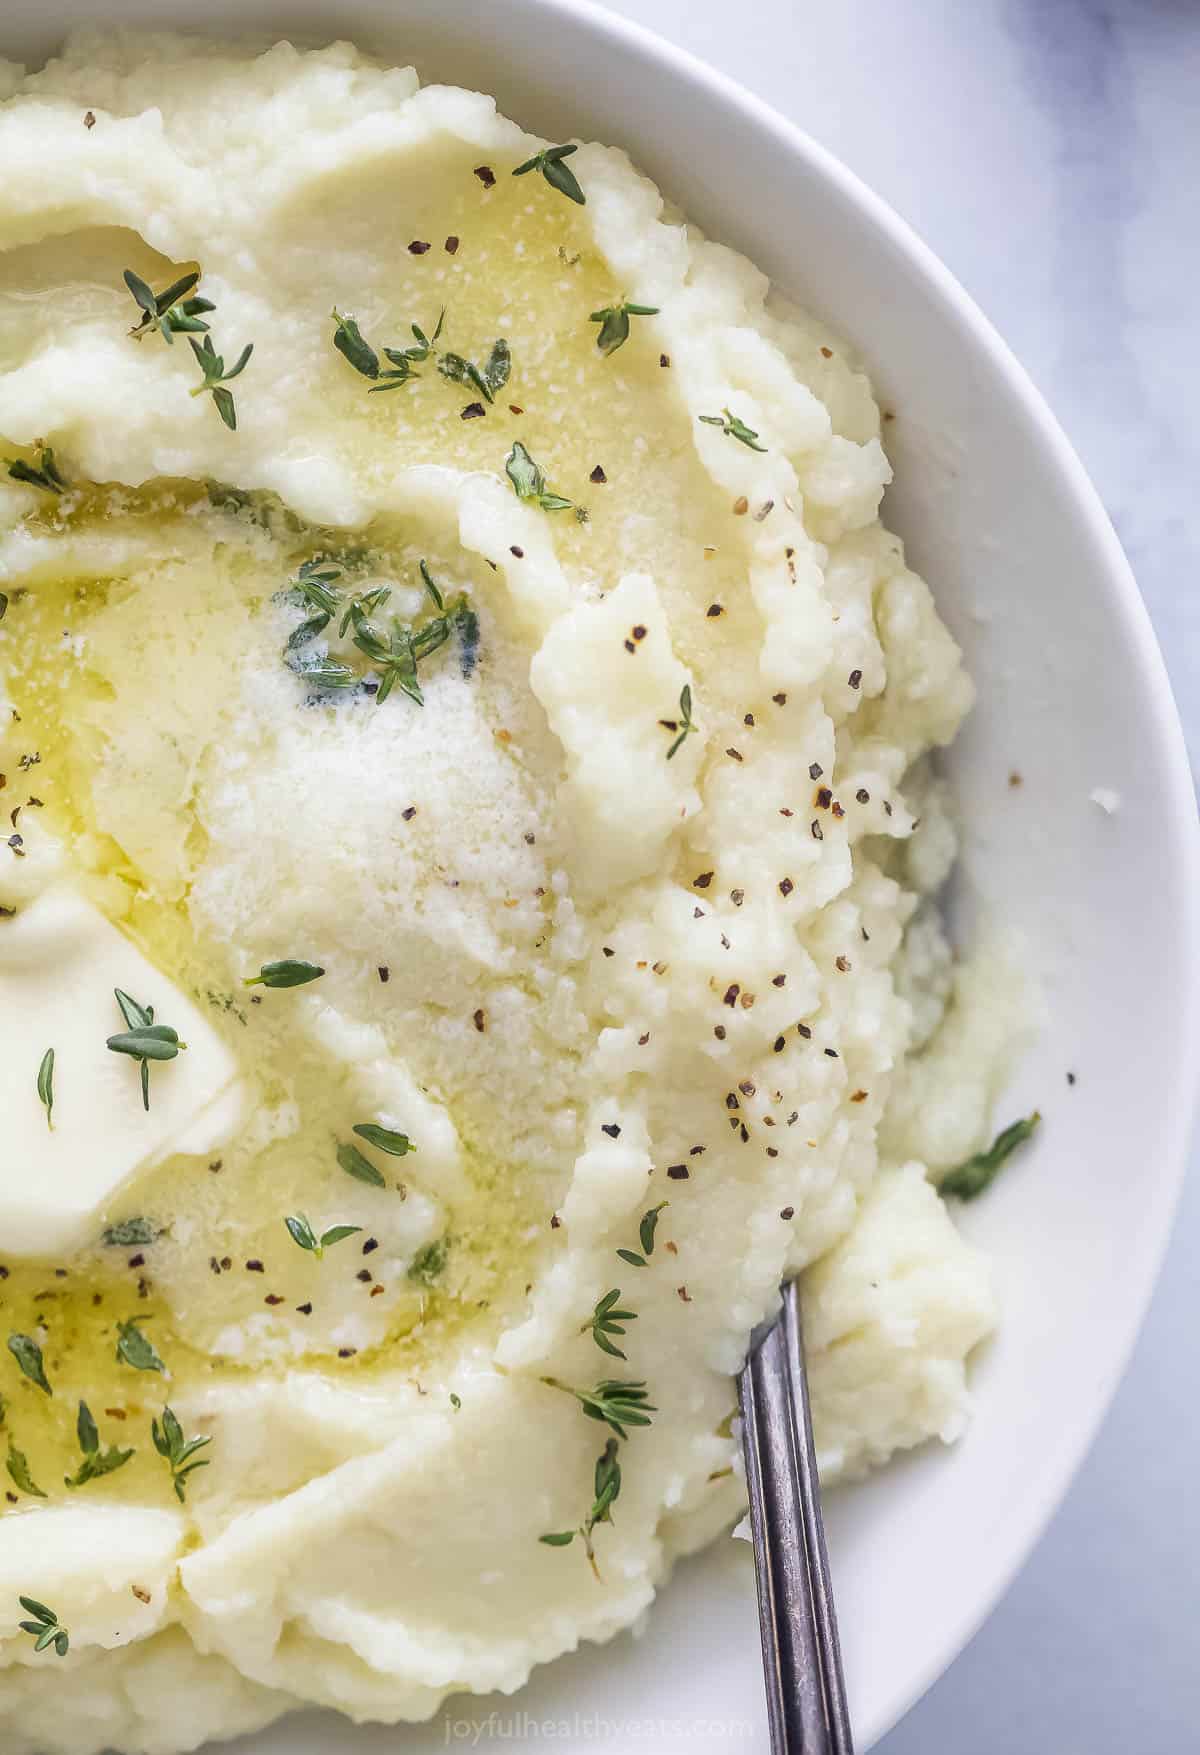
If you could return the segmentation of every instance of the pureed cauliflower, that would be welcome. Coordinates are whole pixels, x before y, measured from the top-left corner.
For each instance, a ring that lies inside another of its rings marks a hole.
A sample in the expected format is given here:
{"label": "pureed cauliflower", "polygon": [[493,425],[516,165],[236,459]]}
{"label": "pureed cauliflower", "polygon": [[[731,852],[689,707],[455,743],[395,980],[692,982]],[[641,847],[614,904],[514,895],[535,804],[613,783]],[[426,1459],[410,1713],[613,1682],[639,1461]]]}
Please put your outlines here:
{"label": "pureed cauliflower", "polygon": [[803,1269],[818,1443],[827,1482],[965,1424],[964,1360],[995,1320],[988,1280],[929,1180],[983,1140],[995,1069],[930,903],[955,851],[944,801],[922,758],[952,737],[972,697],[957,648],[876,512],[889,472],[870,386],[838,339],[774,297],[752,265],[686,226],[617,150],[543,147],[479,96],[376,65],[350,48],[245,50],[107,31],[78,37],[43,74],[0,69],[0,434],[3,438],[0,782],[12,835],[0,864],[0,1311],[6,1498],[0,1523],[0,1740],[6,1752],[187,1749],[313,1701],[382,1721],[428,1716],[451,1690],[515,1689],[535,1664],[634,1623],[676,1557],[709,1541],[740,1514],[732,1377],[781,1280]]}

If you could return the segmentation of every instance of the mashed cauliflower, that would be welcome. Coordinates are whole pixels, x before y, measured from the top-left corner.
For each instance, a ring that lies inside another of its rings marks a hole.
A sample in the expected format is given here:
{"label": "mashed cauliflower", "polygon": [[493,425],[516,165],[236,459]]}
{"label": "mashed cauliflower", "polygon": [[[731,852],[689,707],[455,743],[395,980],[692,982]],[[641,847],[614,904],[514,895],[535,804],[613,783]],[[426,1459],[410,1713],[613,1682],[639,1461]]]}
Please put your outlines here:
{"label": "mashed cauliflower", "polygon": [[[2,1053],[0,1179],[0,1254],[0,1365],[0,1744],[8,1755],[185,1750],[315,1701],[362,1720],[425,1717],[453,1690],[516,1689],[535,1665],[636,1622],[676,1558],[726,1530],[741,1511],[731,1380],[782,1279],[803,1271],[818,1445],[827,1482],[965,1425],[965,1360],[995,1321],[986,1267],[960,1239],[930,1178],[985,1137],[998,1060],[928,900],[954,857],[947,801],[923,758],[952,738],[972,698],[957,648],[877,512],[890,473],[868,380],[840,340],[772,294],[754,266],[685,225],[620,152],[589,143],[513,174],[545,148],[475,92],[427,87],[348,48],[244,50],[108,31],[80,36],[42,74],[0,64],[0,452],[17,470],[0,478],[0,775],[13,838],[0,852],[0,1002]],[[107,1049],[119,987],[189,1044],[148,1068]],[[199,272],[191,331],[144,322],[123,273],[156,293]],[[70,1633],[65,1659],[22,1629],[28,1596]],[[597,1515],[597,1462],[620,1495]],[[57,1043],[49,1118],[42,1053]]]}

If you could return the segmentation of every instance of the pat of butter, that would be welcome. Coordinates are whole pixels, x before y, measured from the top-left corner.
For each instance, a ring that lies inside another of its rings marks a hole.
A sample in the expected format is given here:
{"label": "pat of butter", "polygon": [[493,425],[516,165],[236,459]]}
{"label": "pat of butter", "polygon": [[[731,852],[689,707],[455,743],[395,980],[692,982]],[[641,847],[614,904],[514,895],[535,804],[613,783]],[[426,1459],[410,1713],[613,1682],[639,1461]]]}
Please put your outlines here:
{"label": "pat of butter", "polygon": [[[56,1255],[96,1239],[99,1216],[128,1179],[173,1152],[207,1153],[237,1128],[243,1102],[236,1061],[202,1012],[87,900],[69,888],[55,887],[0,926],[0,1251],[16,1256]],[[107,1049],[106,1039],[127,1029],[113,995],[119,986],[140,1004],[153,1006],[156,1021],[172,1026],[188,1048],[173,1060],[151,1065],[149,1112],[143,1109],[138,1061]],[[53,1129],[39,1098],[36,1079],[43,1054],[55,1049]]]}

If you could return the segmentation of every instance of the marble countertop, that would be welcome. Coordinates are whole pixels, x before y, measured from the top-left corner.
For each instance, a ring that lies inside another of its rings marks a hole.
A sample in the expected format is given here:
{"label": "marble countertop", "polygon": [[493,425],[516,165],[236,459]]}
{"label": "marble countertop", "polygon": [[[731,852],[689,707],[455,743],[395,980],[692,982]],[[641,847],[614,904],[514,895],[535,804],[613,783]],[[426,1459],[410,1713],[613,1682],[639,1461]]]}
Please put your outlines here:
{"label": "marble countertop", "polygon": [[[1200,5],[1194,0],[744,0],[609,0],[609,4],[729,72],[801,124],[889,200],[930,243],[990,316],[1046,394],[1094,478],[1129,554],[1166,656],[1194,764],[1200,759],[1200,253],[1195,171],[1200,158]],[[1194,1744],[1200,1719],[1196,1618],[1200,1600],[1200,1527],[1195,1508],[1200,1469],[1200,1331],[1200,1176],[1192,1175],[1158,1293],[1129,1372],[1095,1448],[1041,1545],[1008,1596],[950,1672],[879,1747],[879,1755],[1126,1755],[1172,1755]]]}

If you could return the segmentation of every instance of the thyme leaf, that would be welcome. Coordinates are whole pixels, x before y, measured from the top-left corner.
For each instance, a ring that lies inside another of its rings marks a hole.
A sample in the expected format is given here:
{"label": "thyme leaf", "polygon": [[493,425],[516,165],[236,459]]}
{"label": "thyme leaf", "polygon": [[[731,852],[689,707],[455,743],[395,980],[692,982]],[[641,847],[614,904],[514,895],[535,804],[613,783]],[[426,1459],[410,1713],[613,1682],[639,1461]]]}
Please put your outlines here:
{"label": "thyme leaf", "polygon": [[1034,1111],[1030,1116],[1015,1121],[998,1134],[990,1147],[974,1155],[942,1178],[938,1185],[940,1194],[954,1196],[965,1201],[976,1198],[988,1188],[1006,1161],[1017,1148],[1031,1137],[1041,1120],[1040,1112]]}
{"label": "thyme leaf", "polygon": [[352,1131],[371,1145],[393,1156],[402,1157],[417,1150],[406,1134],[385,1128],[373,1123],[355,1124]]}
{"label": "thyme leaf", "polygon": [[25,1454],[14,1447],[10,1441],[6,1465],[8,1474],[19,1490],[32,1497],[47,1498],[46,1493],[34,1482]]}
{"label": "thyme leaf", "polygon": [[116,1349],[116,1359],[138,1370],[165,1373],[166,1368],[151,1342],[133,1320],[118,1322],[118,1339]]}
{"label": "thyme leaf", "polygon": [[639,1224],[639,1236],[642,1248],[647,1258],[653,1254],[658,1217],[661,1211],[668,1206],[669,1202],[665,1200],[644,1214]]}
{"label": "thyme leaf", "polygon": [[21,1333],[13,1333],[8,1337],[7,1346],[23,1374],[47,1395],[52,1395],[53,1391],[45,1372],[42,1349],[32,1337]]}
{"label": "thyme leaf", "polygon": [[378,379],[380,372],[379,356],[362,335],[358,323],[352,316],[341,313],[335,307],[332,312],[335,328],[333,344],[353,368],[363,376],[373,380]]}
{"label": "thyme leaf", "polygon": [[263,964],[257,975],[243,979],[243,986],[263,985],[269,989],[288,989],[307,984],[325,975],[325,968],[303,960],[281,960]]}
{"label": "thyme leaf", "polygon": [[135,1217],[106,1226],[101,1238],[103,1245],[111,1247],[134,1247],[154,1244],[162,1233],[160,1229],[152,1220],[142,1217]]}
{"label": "thyme leaf", "polygon": [[429,1287],[444,1271],[448,1256],[448,1243],[445,1237],[431,1241],[418,1249],[408,1267],[408,1278]]}
{"label": "thyme leaf", "polygon": [[577,144],[564,144],[542,150],[513,170],[512,175],[519,176],[535,171],[539,171],[549,185],[572,201],[581,206],[586,204],[586,198],[572,170],[563,161],[578,150]]}
{"label": "thyme leaf", "polygon": [[37,1077],[37,1095],[45,1108],[48,1128],[53,1132],[54,1081],[55,1051],[52,1046],[46,1050],[41,1061]]}
{"label": "thyme leaf", "polygon": [[370,1186],[379,1187],[386,1187],[386,1180],[381,1172],[364,1155],[356,1146],[348,1142],[338,1144],[336,1156],[339,1166],[348,1175]]}

